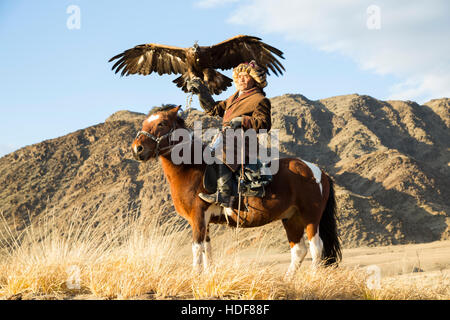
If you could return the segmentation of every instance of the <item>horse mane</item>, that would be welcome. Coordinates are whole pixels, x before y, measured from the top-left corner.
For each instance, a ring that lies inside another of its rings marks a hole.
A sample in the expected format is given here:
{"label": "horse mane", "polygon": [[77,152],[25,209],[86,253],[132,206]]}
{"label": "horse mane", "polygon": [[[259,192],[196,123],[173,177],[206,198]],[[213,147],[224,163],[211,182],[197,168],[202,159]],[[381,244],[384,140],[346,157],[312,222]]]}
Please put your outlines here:
{"label": "horse mane", "polygon": [[[147,115],[147,117],[151,116],[153,114],[160,112],[165,112],[177,107],[177,105],[173,104],[162,104],[160,107],[158,106],[153,107],[149,112]],[[184,128],[186,128],[186,124],[184,120],[179,116],[177,114],[177,116],[176,120],[178,125]]]}

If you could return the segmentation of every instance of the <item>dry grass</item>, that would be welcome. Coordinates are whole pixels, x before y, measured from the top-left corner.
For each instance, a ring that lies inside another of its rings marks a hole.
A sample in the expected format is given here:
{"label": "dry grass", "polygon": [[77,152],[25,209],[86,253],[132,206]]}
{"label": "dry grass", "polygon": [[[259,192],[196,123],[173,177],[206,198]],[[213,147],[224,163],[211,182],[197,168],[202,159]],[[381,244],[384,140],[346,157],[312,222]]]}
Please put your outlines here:
{"label": "dry grass", "polygon": [[[450,299],[449,287],[443,286],[428,287],[417,283],[381,282],[381,289],[369,289],[366,284],[367,276],[366,271],[356,268],[324,268],[312,273],[308,266],[302,266],[294,279],[288,282],[283,281],[282,275],[276,272],[274,266],[261,261],[267,250],[263,245],[270,243],[271,233],[260,233],[255,242],[255,231],[239,234],[239,243],[233,230],[216,228],[213,237],[213,252],[214,264],[210,270],[199,275],[191,273],[191,261],[190,230],[185,228],[178,217],[161,222],[159,214],[149,218],[130,216],[125,217],[83,216],[76,212],[69,217],[60,217],[49,213],[37,219],[32,219],[29,227],[21,233],[13,233],[4,220],[0,229],[0,297],[38,298],[43,296],[57,299],[84,297],[103,299],[323,299]],[[250,259],[242,254],[250,246],[258,251]]]}

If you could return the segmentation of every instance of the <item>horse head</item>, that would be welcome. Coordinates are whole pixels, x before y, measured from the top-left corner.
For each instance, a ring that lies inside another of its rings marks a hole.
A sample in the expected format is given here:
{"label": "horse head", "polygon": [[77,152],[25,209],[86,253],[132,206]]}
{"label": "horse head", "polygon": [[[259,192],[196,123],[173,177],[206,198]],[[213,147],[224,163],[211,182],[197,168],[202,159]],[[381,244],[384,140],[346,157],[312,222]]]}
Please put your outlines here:
{"label": "horse head", "polygon": [[165,106],[153,108],[149,113],[147,117],[143,122],[141,131],[139,131],[131,146],[134,158],[137,160],[145,162],[152,158],[167,154],[173,146],[171,136],[174,130],[184,126],[184,121],[176,114],[182,106],[168,105],[163,105]]}

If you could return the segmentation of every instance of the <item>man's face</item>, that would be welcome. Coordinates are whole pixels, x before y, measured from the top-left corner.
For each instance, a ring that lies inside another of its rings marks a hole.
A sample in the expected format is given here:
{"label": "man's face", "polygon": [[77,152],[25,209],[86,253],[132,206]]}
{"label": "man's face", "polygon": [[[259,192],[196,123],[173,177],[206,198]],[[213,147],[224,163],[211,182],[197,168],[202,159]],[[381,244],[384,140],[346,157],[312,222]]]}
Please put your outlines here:
{"label": "man's face", "polygon": [[236,85],[237,89],[241,91],[248,90],[254,87],[255,83],[255,82],[251,76],[246,72],[240,72],[237,77]]}

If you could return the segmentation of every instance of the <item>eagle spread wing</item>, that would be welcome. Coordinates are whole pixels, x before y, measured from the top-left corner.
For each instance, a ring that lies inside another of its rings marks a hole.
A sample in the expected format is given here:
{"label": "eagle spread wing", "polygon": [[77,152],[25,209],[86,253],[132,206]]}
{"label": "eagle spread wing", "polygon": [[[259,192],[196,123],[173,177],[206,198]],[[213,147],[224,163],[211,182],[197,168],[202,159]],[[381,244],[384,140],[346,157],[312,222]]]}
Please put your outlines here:
{"label": "eagle spread wing", "polygon": [[153,72],[157,72],[159,75],[166,74],[184,74],[187,70],[185,49],[177,47],[154,44],[143,44],[127,50],[111,58],[108,62],[118,59],[115,63],[112,68],[117,73],[122,70],[121,75],[138,74],[147,75]]}
{"label": "eagle spread wing", "polygon": [[221,69],[225,70],[236,67],[241,63],[255,60],[257,64],[267,71],[272,71],[275,75],[282,74],[285,69],[277,59],[276,55],[284,60],[283,52],[267,44],[260,41],[261,39],[253,36],[239,35],[212,46],[204,46],[200,47],[196,45],[192,48],[182,48],[157,44],[143,44],[127,50],[111,58],[109,62],[117,60],[112,67],[116,74],[121,70],[121,76],[135,74],[148,75],[156,71],[159,75],[166,74],[182,74],[173,82],[184,91],[188,92],[186,84],[193,76],[202,78],[208,86],[212,94],[219,94],[232,84],[232,80],[214,69]]}
{"label": "eagle spread wing", "polygon": [[269,71],[269,69],[276,75],[283,74],[284,68],[274,55],[274,54],[283,59],[283,52],[261,41],[258,37],[242,35],[238,35],[208,48],[211,58],[212,68],[219,69],[228,69],[233,68],[243,62],[249,62],[254,59],[258,65]]}

